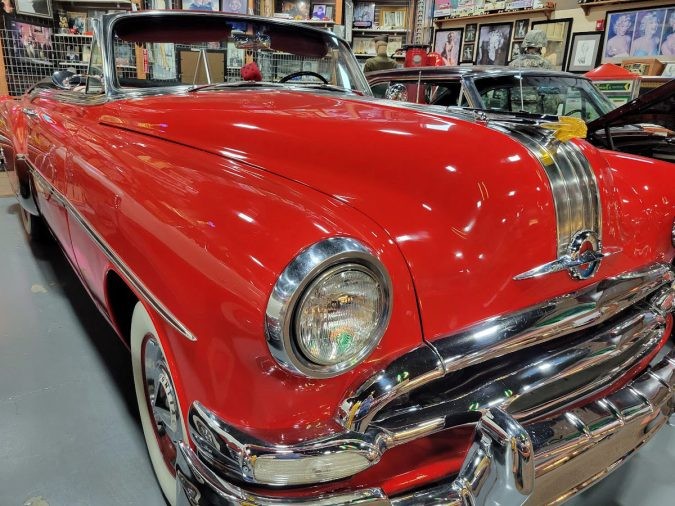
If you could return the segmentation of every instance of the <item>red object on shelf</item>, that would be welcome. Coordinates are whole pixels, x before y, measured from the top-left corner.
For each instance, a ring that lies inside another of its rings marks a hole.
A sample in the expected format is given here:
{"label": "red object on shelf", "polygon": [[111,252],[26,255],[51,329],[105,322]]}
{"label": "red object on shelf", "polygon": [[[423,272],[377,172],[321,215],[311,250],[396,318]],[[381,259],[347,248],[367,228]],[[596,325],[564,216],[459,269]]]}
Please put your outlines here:
{"label": "red object on shelf", "polygon": [[406,53],[404,64],[404,67],[421,67],[427,65],[427,52],[429,48],[429,44],[413,44],[409,45],[405,45],[403,48],[405,49]]}
{"label": "red object on shelf", "polygon": [[444,64],[443,59],[439,53],[435,52],[431,52],[427,54],[427,58],[426,65],[429,66],[443,66]]}
{"label": "red object on shelf", "polygon": [[620,66],[610,63],[606,63],[584,74],[584,76],[592,80],[619,80],[634,79],[640,76]]}
{"label": "red object on shelf", "polygon": [[598,31],[603,31],[605,27],[605,20],[603,19],[598,19],[600,20],[596,20],[595,26],[595,30]]}

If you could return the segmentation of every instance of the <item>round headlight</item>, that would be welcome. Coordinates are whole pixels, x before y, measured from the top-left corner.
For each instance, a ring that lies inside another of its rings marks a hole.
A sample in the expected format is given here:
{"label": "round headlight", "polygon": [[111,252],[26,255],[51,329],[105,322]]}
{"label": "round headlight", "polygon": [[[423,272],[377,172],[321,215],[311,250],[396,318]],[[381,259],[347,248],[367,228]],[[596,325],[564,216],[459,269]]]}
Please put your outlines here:
{"label": "round headlight", "polygon": [[379,330],[386,315],[386,305],[384,288],[366,267],[356,264],[345,264],[330,269],[319,276],[306,290],[296,310],[294,329],[298,348],[307,360],[316,364],[330,366],[358,361],[371,351],[379,341]]}
{"label": "round headlight", "polygon": [[314,378],[325,378],[338,375],[354,367],[369,355],[378,344],[388,324],[391,312],[391,283],[385,268],[367,248],[354,239],[337,237],[321,241],[300,252],[281,273],[270,296],[266,312],[266,334],[270,351],[279,364],[291,372]]}

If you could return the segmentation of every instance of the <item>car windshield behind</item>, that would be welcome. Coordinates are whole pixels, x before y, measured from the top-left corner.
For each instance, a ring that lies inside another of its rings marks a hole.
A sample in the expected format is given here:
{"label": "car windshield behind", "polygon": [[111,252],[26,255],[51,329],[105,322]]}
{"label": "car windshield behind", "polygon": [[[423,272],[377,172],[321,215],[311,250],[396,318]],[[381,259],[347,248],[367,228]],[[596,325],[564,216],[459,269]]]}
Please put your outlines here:
{"label": "car windshield behind", "polygon": [[306,28],[282,22],[268,21],[218,14],[169,12],[146,16],[129,16],[120,18],[113,24],[112,35],[116,87],[124,89],[191,85],[242,86],[257,82],[282,83],[312,87],[335,87],[369,94],[369,89],[355,59],[345,44],[330,32]]}
{"label": "car windshield behind", "polygon": [[492,76],[485,78],[476,78],[474,82],[477,90],[483,102],[483,108],[493,110],[579,117],[586,121],[590,121],[611,111],[614,106],[586,79],[562,76],[540,76],[523,74],[519,75]]}

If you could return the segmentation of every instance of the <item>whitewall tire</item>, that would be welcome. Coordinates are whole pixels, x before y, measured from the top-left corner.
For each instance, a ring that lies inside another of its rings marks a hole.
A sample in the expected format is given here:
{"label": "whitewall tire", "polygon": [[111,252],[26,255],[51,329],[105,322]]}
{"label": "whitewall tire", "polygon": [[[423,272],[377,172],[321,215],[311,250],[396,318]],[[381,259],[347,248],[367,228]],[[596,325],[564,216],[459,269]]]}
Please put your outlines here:
{"label": "whitewall tire", "polygon": [[28,212],[21,206],[19,206],[19,211],[22,224],[25,232],[30,241],[40,241],[44,234],[45,225],[40,216],[35,216]]}
{"label": "whitewall tire", "polygon": [[139,301],[135,307],[132,318],[130,341],[135,388],[142,427],[151,462],[158,481],[165,496],[171,505],[176,505],[176,482],[175,473],[176,441],[186,440],[180,407],[168,363],[157,332],[147,311]]}

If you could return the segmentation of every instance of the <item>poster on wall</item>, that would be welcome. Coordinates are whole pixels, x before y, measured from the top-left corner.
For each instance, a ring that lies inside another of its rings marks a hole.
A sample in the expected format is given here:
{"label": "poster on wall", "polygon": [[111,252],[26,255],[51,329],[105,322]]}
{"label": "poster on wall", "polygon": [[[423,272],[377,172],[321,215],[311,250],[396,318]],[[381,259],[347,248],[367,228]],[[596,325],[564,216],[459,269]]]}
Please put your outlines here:
{"label": "poster on wall", "polygon": [[536,29],[544,31],[547,37],[547,43],[543,55],[546,60],[552,65],[555,70],[563,70],[567,57],[568,44],[572,26],[573,18],[564,18],[555,20],[543,21],[536,21],[532,23],[532,29]]}
{"label": "poster on wall", "polygon": [[51,42],[52,36],[52,28],[11,20],[9,24],[9,50],[15,62],[28,63],[50,66],[52,65],[51,60],[52,46]]}
{"label": "poster on wall", "polygon": [[605,23],[606,27],[602,57],[602,62],[616,62],[628,56],[642,57],[675,56],[675,4],[661,7],[607,12]]}
{"label": "poster on wall", "polygon": [[463,32],[462,28],[446,30],[437,30],[435,34],[434,51],[440,55],[444,65],[458,65],[460,60],[460,50]]}
{"label": "poster on wall", "polygon": [[375,13],[375,3],[361,3],[356,3],[354,9],[353,26],[357,28],[371,28],[373,25]]}
{"label": "poster on wall", "polygon": [[[33,16],[48,18],[53,18],[51,0],[14,0],[17,14],[23,14]],[[7,12],[7,8],[3,9]]]}
{"label": "poster on wall", "polygon": [[478,43],[478,53],[476,63],[478,65],[506,65],[509,52],[513,25],[512,23],[496,23],[490,24],[480,25]]}

